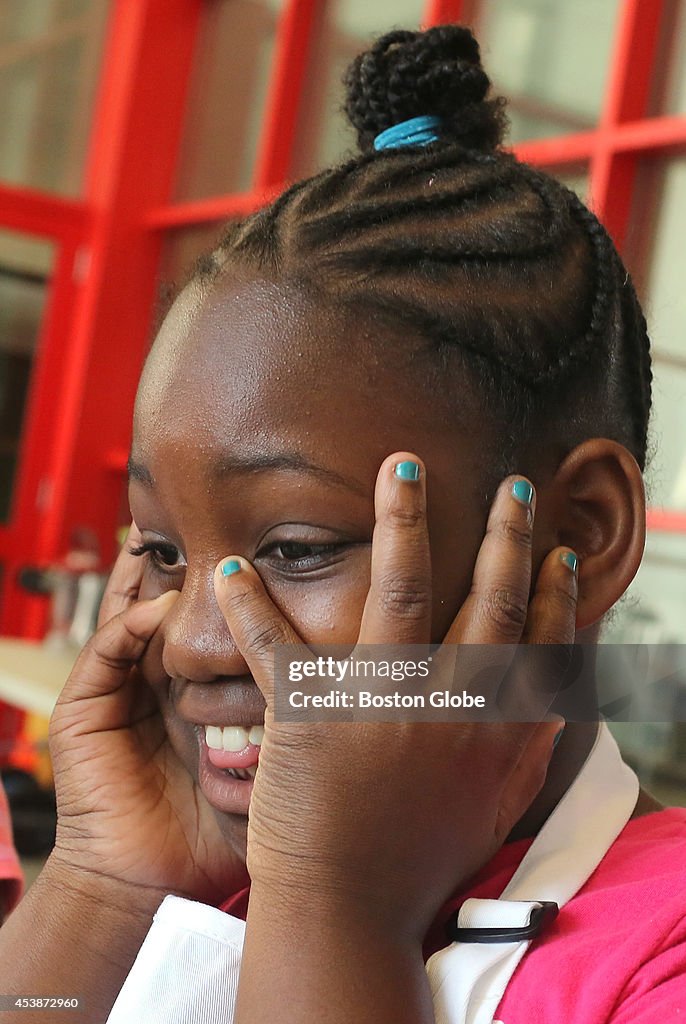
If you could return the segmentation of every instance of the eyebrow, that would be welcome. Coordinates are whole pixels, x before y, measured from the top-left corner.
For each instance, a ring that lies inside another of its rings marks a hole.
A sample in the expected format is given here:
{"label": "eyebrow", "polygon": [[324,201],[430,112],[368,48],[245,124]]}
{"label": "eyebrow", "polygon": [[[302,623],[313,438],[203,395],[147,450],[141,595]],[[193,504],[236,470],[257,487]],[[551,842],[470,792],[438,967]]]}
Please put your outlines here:
{"label": "eyebrow", "polygon": [[[367,497],[366,488],[357,480],[342,475],[334,470],[314,463],[299,453],[284,452],[279,454],[244,457],[231,453],[221,454],[214,462],[212,472],[217,479],[236,474],[249,474],[273,471],[287,471],[303,473],[316,477],[328,483],[354,491]],[[127,467],[129,479],[142,483],[149,487],[153,487],[155,482],[152,474],[146,466],[129,456]]]}

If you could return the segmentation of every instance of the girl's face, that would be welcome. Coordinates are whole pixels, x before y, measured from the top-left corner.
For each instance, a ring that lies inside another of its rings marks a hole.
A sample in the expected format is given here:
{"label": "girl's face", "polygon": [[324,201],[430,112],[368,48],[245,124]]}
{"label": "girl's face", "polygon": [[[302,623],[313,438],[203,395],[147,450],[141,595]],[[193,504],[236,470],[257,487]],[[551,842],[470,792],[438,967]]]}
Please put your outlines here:
{"label": "girl's face", "polygon": [[[393,337],[362,319],[356,324],[310,302],[293,288],[243,276],[203,293],[196,283],[185,290],[165,322],[144,370],[137,398],[131,461],[130,500],[132,514],[148,549],[141,597],[152,597],[169,588],[182,593],[148,652],[143,669],[158,696],[171,744],[214,805],[235,848],[244,849],[249,784],[215,778],[208,783],[204,725],[248,727],[263,722],[264,702],[215,602],[212,573],[219,559],[236,553],[253,562],[272,598],[307,644],[355,642],[369,585],[375,479],[383,458],[398,449],[416,453],[425,461],[434,583],[433,640],[441,639],[466,596],[487,513],[481,461],[488,447],[477,422],[469,433],[456,429],[454,409],[460,407],[459,380],[450,381],[451,402],[431,390],[418,344]],[[464,418],[475,417],[464,396]]]}

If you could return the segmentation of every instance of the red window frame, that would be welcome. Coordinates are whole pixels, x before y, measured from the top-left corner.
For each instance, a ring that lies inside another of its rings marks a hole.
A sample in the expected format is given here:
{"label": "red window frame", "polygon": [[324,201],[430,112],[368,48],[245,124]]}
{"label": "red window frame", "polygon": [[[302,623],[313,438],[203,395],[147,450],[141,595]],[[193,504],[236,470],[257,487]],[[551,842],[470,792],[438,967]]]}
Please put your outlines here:
{"label": "red window frame", "polygon": [[[189,83],[204,0],[112,0],[99,94],[96,104],[83,200],[68,201],[49,195],[0,185],[0,225],[55,239],[59,253],[32,384],[17,482],[15,515],[10,526],[0,528],[0,559],[5,565],[0,606],[0,632],[39,638],[45,627],[46,602],[22,593],[15,584],[15,569],[24,561],[52,562],[63,554],[72,525],[84,523],[96,529],[106,561],[113,555],[136,383],[149,338],[162,243],[168,231],[235,218],[257,208],[287,184],[309,53],[326,0],[287,0],[280,15],[267,105],[251,190],[187,202],[171,202]],[[584,162],[589,168],[590,202],[620,247],[625,244],[639,162],[645,155],[664,156],[686,148],[686,116],[645,116],[657,63],[659,37],[670,8],[668,0],[621,0],[601,117],[595,129],[517,145],[520,158],[552,170]],[[474,20],[481,0],[428,0],[424,25]],[[686,534],[686,512],[652,508],[648,516],[649,529]]]}

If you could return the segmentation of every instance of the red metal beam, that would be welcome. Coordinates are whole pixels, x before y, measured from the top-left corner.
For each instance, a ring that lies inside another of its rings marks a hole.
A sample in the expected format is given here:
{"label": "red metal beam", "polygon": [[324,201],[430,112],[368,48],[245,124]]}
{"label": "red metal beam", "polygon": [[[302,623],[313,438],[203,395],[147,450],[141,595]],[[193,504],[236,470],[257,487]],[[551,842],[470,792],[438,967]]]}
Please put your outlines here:
{"label": "red metal beam", "polygon": [[266,204],[278,194],[279,189],[273,189],[221,196],[152,209],[144,215],[144,224],[153,229],[162,229],[175,228],[238,218],[248,215]]}
{"label": "red metal beam", "polygon": [[[88,226],[80,258],[81,277],[72,296],[72,329],[64,332],[60,346],[61,368],[52,378],[65,381],[58,413],[46,433],[50,454],[39,461],[43,474],[28,498],[32,512],[34,558],[50,561],[59,557],[67,546],[71,530],[77,525],[91,528],[99,538],[105,563],[112,557],[122,483],[102,464],[104,449],[128,446],[133,398],[147,343],[155,297],[161,235],[145,227],[145,212],[168,203],[171,192],[197,30],[204,7],[203,0],[113,0],[87,173]],[[42,616],[27,597],[17,592],[4,602],[3,628],[8,632],[40,632]],[[12,578],[14,566],[7,565],[7,579]],[[69,289],[60,289],[61,304]]]}
{"label": "red metal beam", "polygon": [[421,25],[426,28],[437,25],[455,23],[466,23],[470,17],[469,8],[473,5],[469,0],[427,0]]}
{"label": "red metal beam", "polygon": [[648,510],[647,517],[647,523],[648,529],[653,531],[680,534],[686,535],[686,512],[655,508]]}
{"label": "red metal beam", "polygon": [[295,139],[295,132],[309,58],[315,20],[323,6],[325,0],[288,0],[279,18],[274,64],[261,141],[255,168],[254,191],[278,189],[289,177]]}
{"label": "red metal beam", "polygon": [[0,223],[2,227],[59,240],[83,232],[88,221],[88,213],[83,203],[66,199],[38,191],[0,184]]}
{"label": "red metal beam", "polygon": [[0,559],[5,566],[2,582],[0,603],[2,632],[38,638],[43,634],[47,607],[45,599],[30,596],[17,590],[15,571],[21,564],[41,562],[36,543],[43,516],[51,500],[50,464],[54,457],[59,425],[66,403],[71,362],[65,374],[65,353],[69,353],[69,346],[65,343],[71,333],[76,292],[74,269],[80,241],[76,238],[61,244],[52,273],[26,404],[11,511],[7,529],[0,534]]}
{"label": "red metal beam", "polygon": [[631,209],[636,171],[636,154],[627,152],[620,153],[614,145],[616,128],[629,121],[643,117],[647,108],[657,49],[660,27],[665,7],[664,0],[624,0],[619,9],[617,29],[609,70],[605,100],[596,137],[596,147],[591,163],[590,195],[593,208],[608,229],[618,247],[623,247]]}
{"label": "red metal beam", "polygon": [[619,127],[610,137],[611,148],[617,151],[631,152],[662,150],[662,152],[686,146],[686,116],[678,116],[657,117],[625,124]]}

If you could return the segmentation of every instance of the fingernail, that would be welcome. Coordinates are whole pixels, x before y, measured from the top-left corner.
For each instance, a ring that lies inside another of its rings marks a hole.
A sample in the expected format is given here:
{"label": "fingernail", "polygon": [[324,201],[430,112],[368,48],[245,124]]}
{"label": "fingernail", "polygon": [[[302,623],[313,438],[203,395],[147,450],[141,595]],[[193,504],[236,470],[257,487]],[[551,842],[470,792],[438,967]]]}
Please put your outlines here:
{"label": "fingernail", "polygon": [[565,728],[564,724],[559,730],[555,736],[553,742],[553,751],[555,750],[561,738]]}
{"label": "fingernail", "polygon": [[228,559],[222,566],[221,572],[224,577],[227,577],[241,570],[241,564],[239,560],[235,559]]}
{"label": "fingernail", "polygon": [[534,487],[526,480],[521,479],[514,482],[512,489],[512,494],[515,499],[528,506],[531,506],[534,493]]}
{"label": "fingernail", "polygon": [[420,466],[413,461],[408,460],[396,464],[395,469],[395,475],[402,480],[417,481],[420,475]]}
{"label": "fingernail", "polygon": [[569,551],[561,554],[560,557],[561,561],[574,573],[576,573],[578,566],[578,559],[574,552]]}

